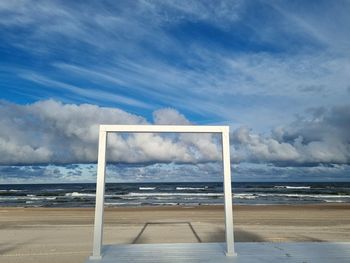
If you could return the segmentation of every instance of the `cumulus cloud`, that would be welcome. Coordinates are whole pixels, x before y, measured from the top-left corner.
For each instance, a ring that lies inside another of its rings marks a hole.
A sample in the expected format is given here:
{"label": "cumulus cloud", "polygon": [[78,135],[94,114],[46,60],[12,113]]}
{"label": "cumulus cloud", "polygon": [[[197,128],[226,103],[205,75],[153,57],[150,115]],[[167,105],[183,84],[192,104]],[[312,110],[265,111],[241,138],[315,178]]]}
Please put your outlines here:
{"label": "cumulus cloud", "polygon": [[[180,134],[180,141],[188,145],[188,149],[191,155],[204,161],[211,161],[218,160],[221,149],[218,136],[211,134]],[[187,125],[191,124],[186,117],[174,109],[170,108],[167,108],[158,110],[153,113],[154,123],[157,124],[168,124]]]}
{"label": "cumulus cloud", "polygon": [[233,159],[238,161],[267,162],[273,163],[277,165],[298,166],[303,166],[323,164],[348,164],[350,161],[350,135],[348,131],[350,130],[350,105],[333,107],[332,109],[320,108],[309,109],[307,117],[299,117],[289,125],[282,127],[275,128],[269,136],[254,133],[249,129],[245,127],[241,127],[232,133],[232,146],[235,155]]}
{"label": "cumulus cloud", "polygon": [[190,123],[186,118],[184,115],[180,114],[177,110],[170,108],[164,108],[166,109],[162,109],[154,111],[153,115],[154,123],[157,124],[163,125],[164,124],[172,124],[185,125],[189,125]]}
{"label": "cumulus cloud", "polygon": [[298,151],[294,147],[288,143],[281,143],[274,139],[269,137],[264,137],[258,134],[255,134],[250,130],[246,127],[240,127],[232,133],[232,138],[234,153],[238,161],[266,162],[287,161],[295,160],[299,155]]}
{"label": "cumulus cloud", "polygon": [[[44,164],[95,163],[97,158],[98,124],[168,124],[187,125],[191,123],[186,117],[174,109],[168,108],[158,110],[153,113],[153,122],[149,122],[144,118],[116,108],[108,108],[87,104],[65,104],[52,100],[48,100],[26,105],[20,105],[3,102],[0,105],[0,164],[4,165],[19,164]],[[278,166],[309,166],[343,164],[350,164],[350,105],[330,108],[313,108],[308,110],[304,117],[300,116],[293,122],[286,126],[274,128],[270,134],[259,134],[244,126],[237,128],[231,132],[232,162],[237,163],[243,162],[258,163],[268,163]],[[195,163],[214,162],[220,160],[221,144],[220,137],[212,134],[154,134],[150,133],[128,134],[118,134],[114,133],[108,135],[108,160],[112,162],[125,163],[154,163],[158,162]]]}
{"label": "cumulus cloud", "polygon": [[[88,104],[65,104],[52,100],[46,100],[27,105],[19,105],[1,102],[0,107],[0,123],[1,127],[0,134],[0,164],[29,164],[52,163],[85,163],[96,162],[97,154],[98,124],[148,124],[147,120],[142,117],[128,113],[120,109],[100,107]],[[142,162],[196,162],[217,160],[220,156],[218,153],[219,149],[212,137],[207,135],[185,136],[163,136],[159,134],[137,134],[127,135],[126,134],[108,134],[108,160],[115,162],[135,163]],[[173,109],[164,109],[154,112],[154,121],[158,124],[187,124],[191,123],[181,114]]]}

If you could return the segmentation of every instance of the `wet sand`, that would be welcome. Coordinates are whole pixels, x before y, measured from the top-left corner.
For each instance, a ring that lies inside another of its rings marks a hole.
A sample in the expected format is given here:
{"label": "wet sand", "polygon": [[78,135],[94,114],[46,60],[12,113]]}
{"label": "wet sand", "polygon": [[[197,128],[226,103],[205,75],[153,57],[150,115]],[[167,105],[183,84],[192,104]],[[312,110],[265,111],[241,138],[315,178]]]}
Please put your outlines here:
{"label": "wet sand", "polygon": [[[0,208],[0,263],[8,263],[19,262],[54,263],[59,262],[70,263],[84,262],[91,252],[94,209],[90,208]],[[128,243],[171,243],[202,242],[224,242],[224,211],[222,206],[199,206],[197,207],[156,207],[134,208],[107,208],[105,213],[104,244]],[[313,242],[350,242],[350,204],[328,204],[326,205],[312,205],[294,206],[290,205],[266,206],[234,206],[235,238],[237,242],[265,241],[270,242],[296,242],[300,241]]]}

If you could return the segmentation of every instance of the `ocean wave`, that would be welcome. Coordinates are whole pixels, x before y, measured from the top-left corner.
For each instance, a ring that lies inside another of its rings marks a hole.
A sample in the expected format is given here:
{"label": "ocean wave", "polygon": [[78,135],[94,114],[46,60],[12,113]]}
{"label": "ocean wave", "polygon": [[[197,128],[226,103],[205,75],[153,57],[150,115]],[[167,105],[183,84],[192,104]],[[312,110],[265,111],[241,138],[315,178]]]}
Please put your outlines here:
{"label": "ocean wave", "polygon": [[175,202],[155,202],[153,203],[152,204],[152,205],[156,205],[157,207],[157,205],[162,206],[169,205],[167,206],[172,206],[183,205],[183,203]]}
{"label": "ocean wave", "polygon": [[341,200],[328,200],[327,199],[323,200],[324,202],[329,203],[344,203],[347,201]]}
{"label": "ocean wave", "polygon": [[139,190],[154,190],[157,188],[155,187],[139,187]]}
{"label": "ocean wave", "polygon": [[132,192],[125,195],[115,195],[119,197],[128,196],[136,196],[134,197],[141,196],[223,196],[223,193],[166,193],[162,192],[148,193],[138,193]]}
{"label": "ocean wave", "polygon": [[52,197],[38,196],[32,195],[29,195],[25,196],[12,196],[4,197],[0,197],[0,200],[10,201],[23,200],[56,200],[57,197]]}
{"label": "ocean wave", "polygon": [[70,193],[66,193],[65,196],[68,197],[95,197],[96,195],[97,194],[85,193],[74,192]]}
{"label": "ocean wave", "polygon": [[276,193],[257,193],[253,195],[255,195],[259,197],[285,197],[304,198],[350,198],[350,195],[339,195],[333,194],[335,195],[317,194],[300,194]]}
{"label": "ocean wave", "polygon": [[311,186],[274,186],[274,188],[285,189],[311,189]]}
{"label": "ocean wave", "polygon": [[309,189],[312,187],[308,186],[286,186],[286,189]]}
{"label": "ocean wave", "polygon": [[144,200],[148,198],[147,196],[137,196],[135,199],[135,196],[119,195],[114,195],[110,196],[105,196],[109,199],[114,200],[112,199],[121,200],[119,199],[126,200],[133,200],[137,199],[140,200]]}
{"label": "ocean wave", "polygon": [[107,206],[112,206],[123,205],[121,206],[125,205],[130,206],[131,204],[131,206],[133,205],[138,206],[142,204],[141,202],[105,202],[104,204]]}
{"label": "ocean wave", "polygon": [[25,204],[30,206],[31,207],[41,207],[43,206],[37,203],[38,202],[30,201],[26,201]]}
{"label": "ocean wave", "polygon": [[208,189],[208,186],[204,186],[206,187],[176,187],[176,190],[203,190]]}
{"label": "ocean wave", "polygon": [[12,193],[21,192],[24,190],[10,189],[8,190],[2,189],[1,188],[0,192],[5,193]]}
{"label": "ocean wave", "polygon": [[58,198],[56,197],[30,197],[25,199],[34,200],[55,200]]}
{"label": "ocean wave", "polygon": [[256,199],[258,196],[254,194],[233,194],[234,198],[241,199]]}

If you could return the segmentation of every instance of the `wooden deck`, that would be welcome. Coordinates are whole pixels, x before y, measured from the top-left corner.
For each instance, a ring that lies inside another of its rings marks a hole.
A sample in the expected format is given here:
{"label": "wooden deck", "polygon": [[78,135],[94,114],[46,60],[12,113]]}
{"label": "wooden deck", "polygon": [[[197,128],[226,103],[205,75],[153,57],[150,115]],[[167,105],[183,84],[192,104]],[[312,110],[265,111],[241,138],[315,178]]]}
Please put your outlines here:
{"label": "wooden deck", "polygon": [[224,263],[228,262],[243,263],[278,263],[285,262],[290,263],[294,262],[303,263],[328,263],[332,262],[341,263],[350,263],[350,242],[346,243],[330,243],[326,242],[318,243],[314,242],[286,243],[254,242],[248,242],[246,243],[235,243],[236,251],[238,255],[234,257],[226,257],[224,253],[225,247],[225,243],[191,243],[169,244],[143,244],[121,245],[107,245],[103,247],[103,258],[100,260],[87,260],[86,263],[124,263],[128,262],[159,263],[185,262],[188,263],[203,262]]}

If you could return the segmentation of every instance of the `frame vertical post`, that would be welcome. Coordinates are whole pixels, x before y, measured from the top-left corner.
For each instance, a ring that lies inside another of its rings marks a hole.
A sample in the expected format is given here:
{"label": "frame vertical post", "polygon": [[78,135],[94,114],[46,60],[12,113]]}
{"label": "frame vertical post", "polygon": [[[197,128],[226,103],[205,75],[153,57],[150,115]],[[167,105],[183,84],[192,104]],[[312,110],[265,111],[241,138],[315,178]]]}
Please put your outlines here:
{"label": "frame vertical post", "polygon": [[230,155],[229,132],[229,128],[225,126],[222,135],[222,157],[223,161],[224,179],[224,196],[225,200],[224,204],[225,210],[225,217],[226,251],[226,256],[234,256],[236,255],[234,247],[234,232],[233,225],[232,206],[232,202],[231,179],[231,172]]}
{"label": "frame vertical post", "polygon": [[106,154],[107,134],[106,130],[105,130],[100,127],[99,134],[99,140],[98,159],[97,174],[96,197],[95,217],[94,228],[93,254],[89,259],[100,259],[102,258],[101,254],[103,238],[103,230],[104,208],[105,181],[106,159]]}

